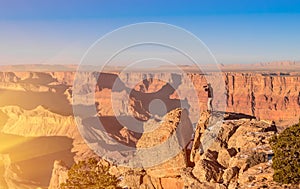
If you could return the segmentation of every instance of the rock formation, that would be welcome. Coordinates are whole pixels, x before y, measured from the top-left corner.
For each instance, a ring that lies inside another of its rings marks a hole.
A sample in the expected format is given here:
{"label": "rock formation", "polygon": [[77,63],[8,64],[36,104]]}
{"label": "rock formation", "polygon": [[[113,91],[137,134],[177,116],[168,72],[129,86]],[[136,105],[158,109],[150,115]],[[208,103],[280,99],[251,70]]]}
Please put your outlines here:
{"label": "rock formation", "polygon": [[[225,72],[223,75],[226,91],[227,99],[227,112],[236,112],[254,116],[259,119],[270,120],[275,120],[277,124],[286,125],[296,121],[300,112],[300,95],[298,87],[300,80],[300,76],[292,73],[275,73],[265,72],[261,73],[249,72]],[[29,72],[0,72],[0,89],[3,96],[1,101],[0,106],[13,105],[23,106],[27,109],[31,109],[35,108],[39,105],[46,106],[52,111],[65,115],[72,111],[70,107],[63,105],[73,100],[70,98],[75,72],[51,72],[47,73]],[[112,112],[111,99],[112,94],[116,99],[121,98],[125,91],[112,91],[112,86],[107,84],[99,84],[97,89],[91,86],[86,88],[92,92],[96,90],[95,95],[99,110],[99,114],[104,115],[112,115],[117,116],[128,112],[130,108],[123,104],[115,104],[114,109],[119,112]],[[150,75],[145,73],[133,73],[122,75],[120,79],[132,83],[139,83],[135,89],[145,93],[158,92],[166,83],[154,79],[156,74],[160,78],[168,80],[173,77],[167,74],[156,73]],[[192,72],[181,76],[181,83],[172,98],[177,98],[178,94],[183,97],[188,97],[195,98],[191,96],[190,88],[186,86],[192,81],[198,94],[199,104],[200,110],[206,110],[206,96],[202,86],[206,85],[206,76]],[[38,103],[35,107],[30,106],[17,100],[22,97],[25,98],[36,98]],[[82,74],[83,83],[87,80],[96,80],[97,74],[80,73]],[[58,108],[53,107],[48,103],[49,99],[57,103]],[[101,74],[101,78],[112,77],[114,74]],[[84,100],[88,98],[84,98],[78,103],[85,104],[90,104],[90,102]],[[218,107],[218,99],[215,99],[215,106]],[[31,91],[31,94],[25,94],[25,91]],[[189,103],[195,103],[197,99],[193,99],[195,100]],[[117,80],[117,74],[113,77]],[[143,79],[145,82],[140,83]],[[15,103],[12,99],[16,99]]]}
{"label": "rock formation", "polygon": [[[271,129],[273,127],[272,122],[262,121],[247,117],[243,118],[239,115],[231,114],[226,114],[220,130],[216,133],[207,151],[201,152],[201,140],[212,126],[209,120],[213,120],[212,116],[221,116],[219,115],[212,115],[204,112],[196,130],[195,136],[192,151],[195,155],[193,160],[195,164],[194,165],[186,163],[188,159],[188,154],[181,154],[160,165],[147,169],[132,169],[112,166],[111,173],[123,178],[121,186],[132,188],[196,188],[230,188],[228,189],[252,187],[253,188],[281,188],[280,184],[273,182],[272,177],[273,171],[271,167],[271,161],[272,151],[268,142],[270,137],[276,132]],[[150,134],[146,134],[144,139],[141,136],[140,143],[144,140],[150,141],[144,144],[151,146],[161,140],[161,135],[169,136],[173,129],[166,133],[153,135],[149,138]],[[180,110],[176,110],[165,116],[165,121],[176,123],[180,121],[177,116]],[[293,188],[298,186],[285,185],[286,188]],[[169,126],[162,124],[167,131]],[[176,124],[173,124],[170,128],[176,128]]]}
{"label": "rock formation", "polygon": [[65,183],[68,177],[68,167],[61,161],[55,161],[50,182],[48,189],[56,189],[60,187],[60,184]]}
{"label": "rock formation", "polygon": [[[131,170],[115,167],[119,175],[124,177],[123,183],[134,188],[181,188],[185,186],[189,188],[244,188],[250,186],[254,188],[265,187],[280,187],[272,181],[272,171],[269,159],[265,157],[271,155],[268,139],[276,130],[269,120],[274,120],[277,125],[287,126],[297,121],[300,113],[300,77],[297,73],[243,72],[225,72],[221,74],[225,82],[227,111],[237,113],[225,113],[225,117],[220,120],[221,112],[212,115],[206,112],[207,98],[202,86],[207,84],[206,75],[190,72],[179,76],[181,82],[174,82],[170,73],[154,73],[150,74],[135,72],[119,76],[115,73],[103,73],[101,80],[96,78],[97,73],[82,72],[80,77],[82,81],[76,84],[82,85],[82,96],[74,101],[72,87],[75,75],[75,71],[47,72],[35,72],[19,71],[17,72],[0,72],[0,126],[1,134],[32,138],[62,136],[72,140],[70,152],[74,161],[95,155],[87,146],[76,128],[72,106],[95,106],[97,111],[93,118],[112,123],[106,129],[110,130],[112,136],[119,140],[141,148],[154,146],[165,141],[179,128],[180,124],[191,127],[194,121],[179,118],[183,111],[180,103],[186,102],[185,97],[189,100],[186,107],[191,104],[199,104],[200,115],[199,111],[191,110],[190,114],[200,116],[200,120],[196,127],[193,144],[190,149],[185,149],[172,159],[158,166],[136,170]],[[140,120],[147,121],[155,120],[159,125],[154,131],[138,135],[134,133],[128,141],[115,117],[124,117],[129,113]],[[5,186],[12,184],[10,175],[15,175],[21,181],[20,174],[10,167],[18,167],[14,162],[7,163],[10,156],[0,150],[1,157],[6,163],[6,168],[2,166],[1,173],[7,172],[6,177],[0,181]],[[157,97],[168,104],[166,116],[154,115],[149,109],[148,105]],[[54,168],[50,187],[55,188],[64,176],[66,169],[53,161]],[[134,84],[133,90],[129,91],[126,85],[117,90],[113,89],[112,81],[124,81]],[[194,85],[198,96],[194,97],[188,85],[191,81]],[[20,188],[35,188],[39,185],[26,182]],[[128,103],[112,103],[111,99],[112,94],[116,102],[121,101],[128,96]],[[187,137],[179,137],[181,141],[176,141],[181,145],[186,143]],[[217,95],[213,102],[216,109],[220,103]],[[94,81],[96,86],[85,85],[87,80]],[[176,84],[176,90],[170,89],[168,83]],[[152,79],[158,76],[169,82]],[[95,95],[96,103],[88,97]],[[114,125],[118,125],[115,130],[111,129]],[[215,73],[211,73],[212,78]]]}
{"label": "rock formation", "polygon": [[[229,114],[225,114],[220,129],[215,134],[207,150],[202,152],[201,145],[202,140],[212,127],[214,127],[216,122],[209,120],[214,120],[214,116],[222,116],[217,114],[210,114],[203,112],[197,128],[195,132],[195,137],[192,149],[192,152],[196,158],[192,158],[194,165],[188,163],[188,153],[180,153],[166,162],[150,168],[144,168],[134,169],[122,167],[111,166],[110,173],[123,179],[119,186],[131,188],[164,188],[168,189],[185,188],[226,188],[230,189],[251,187],[252,188],[281,188],[280,184],[273,182],[272,176],[271,159],[273,153],[269,144],[269,138],[275,134],[273,127],[272,122],[262,121],[247,117],[241,118],[241,115]],[[176,109],[165,116],[164,120],[154,133],[147,133],[142,136],[137,143],[138,147],[147,146],[152,146],[164,141],[178,126],[181,121],[178,117],[182,110]],[[285,185],[286,188],[293,188],[298,186]]]}

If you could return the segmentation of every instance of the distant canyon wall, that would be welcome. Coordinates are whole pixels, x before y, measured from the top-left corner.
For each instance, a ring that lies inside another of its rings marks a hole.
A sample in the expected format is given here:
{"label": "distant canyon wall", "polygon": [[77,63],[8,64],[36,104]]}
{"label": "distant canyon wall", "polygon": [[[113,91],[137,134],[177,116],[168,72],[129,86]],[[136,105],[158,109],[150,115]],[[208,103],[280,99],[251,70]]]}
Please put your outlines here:
{"label": "distant canyon wall", "polygon": [[[242,113],[254,116],[259,119],[274,120],[277,122],[282,122],[289,121],[294,122],[299,119],[300,111],[300,76],[295,73],[291,74],[258,73],[252,72],[247,73],[237,72],[225,72],[221,74],[225,83],[226,111],[231,112]],[[13,91],[18,91],[23,93],[17,94],[16,98],[19,98],[21,94],[31,93],[32,97],[38,97],[37,102],[42,106],[55,113],[69,115],[72,111],[72,107],[63,104],[72,103],[72,86],[76,72],[45,72],[41,73],[35,72],[0,72],[0,99],[0,106],[5,106],[9,105],[13,98],[9,98],[4,94]],[[99,114],[103,116],[116,116],[125,114],[129,111],[135,111],[135,110],[121,103],[114,104],[115,112],[113,111],[111,101],[111,94],[118,101],[124,99],[127,93],[126,90],[112,90],[114,81],[121,80],[134,84],[134,89],[139,92],[136,95],[155,93],[159,92],[168,83],[172,83],[170,73],[139,73],[135,72],[121,75],[120,79],[116,73],[103,73],[97,81],[97,74],[92,74],[87,72],[83,72],[77,77],[82,80],[81,84],[84,85],[89,81],[94,80],[97,86],[84,86],[85,92],[91,94],[96,90],[95,95],[99,108]],[[207,83],[205,75],[194,73],[188,73],[181,76],[177,89],[170,95],[170,99],[182,99],[188,97],[190,103],[197,103],[198,99],[199,111],[207,110],[207,95],[203,88]],[[85,94],[76,104],[87,104],[91,103]],[[193,96],[191,86],[191,82],[194,86],[198,97]],[[220,102],[218,96],[214,100],[214,106],[217,108]],[[48,96],[53,104],[58,106],[47,108],[50,106]],[[156,78],[165,79],[166,83],[155,79]],[[13,106],[19,104],[12,102]],[[27,109],[32,108],[24,105]],[[143,113],[137,112],[138,116]],[[23,100],[27,100],[25,96]]]}

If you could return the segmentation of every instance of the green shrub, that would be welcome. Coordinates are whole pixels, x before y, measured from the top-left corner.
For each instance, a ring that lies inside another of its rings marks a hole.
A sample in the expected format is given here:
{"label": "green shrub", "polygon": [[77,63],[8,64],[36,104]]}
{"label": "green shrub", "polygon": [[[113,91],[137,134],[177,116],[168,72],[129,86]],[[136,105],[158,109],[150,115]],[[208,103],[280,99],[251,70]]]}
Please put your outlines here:
{"label": "green shrub", "polygon": [[278,135],[271,138],[270,143],[272,148],[274,152],[273,162],[272,166],[274,169],[274,173],[273,177],[274,181],[286,184],[296,184],[300,183],[300,120],[299,124],[291,126]]}
{"label": "green shrub", "polygon": [[92,158],[86,161],[81,161],[73,165],[71,168],[68,172],[68,178],[66,182],[61,184],[61,189],[81,189],[85,188],[92,189],[113,189],[117,188],[118,181],[116,177],[109,174],[108,169],[109,171],[109,167],[99,164],[98,165],[98,161],[94,158]]}

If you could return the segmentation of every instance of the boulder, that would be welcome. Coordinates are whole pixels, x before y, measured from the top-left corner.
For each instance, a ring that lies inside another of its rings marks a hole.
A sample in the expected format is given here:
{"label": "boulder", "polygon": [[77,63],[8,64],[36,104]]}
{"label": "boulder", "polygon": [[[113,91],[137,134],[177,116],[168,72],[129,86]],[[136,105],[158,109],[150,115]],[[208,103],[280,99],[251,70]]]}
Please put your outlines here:
{"label": "boulder", "polygon": [[224,183],[227,185],[233,180],[235,179],[236,180],[238,176],[239,172],[240,169],[237,167],[232,167],[230,168],[229,168],[224,171],[223,178]]}
{"label": "boulder", "polygon": [[143,134],[137,143],[137,154],[140,155],[141,163],[145,168],[148,175],[152,177],[160,178],[165,177],[172,177],[179,176],[180,170],[188,166],[187,157],[185,147],[188,142],[191,138],[192,132],[192,127],[191,123],[188,118],[186,110],[179,109],[175,109],[167,114],[164,118],[164,120],[156,129],[151,132],[143,133]]}
{"label": "boulder", "polygon": [[64,162],[60,161],[56,161],[55,160],[54,165],[51,178],[48,189],[56,189],[60,187],[60,184],[65,183],[68,178],[68,167],[66,166]]}
{"label": "boulder", "polygon": [[216,182],[220,182],[222,181],[223,169],[224,169],[218,162],[205,159],[201,159],[203,160],[198,161],[195,166],[192,172],[195,177],[201,182],[209,182],[213,181]]}

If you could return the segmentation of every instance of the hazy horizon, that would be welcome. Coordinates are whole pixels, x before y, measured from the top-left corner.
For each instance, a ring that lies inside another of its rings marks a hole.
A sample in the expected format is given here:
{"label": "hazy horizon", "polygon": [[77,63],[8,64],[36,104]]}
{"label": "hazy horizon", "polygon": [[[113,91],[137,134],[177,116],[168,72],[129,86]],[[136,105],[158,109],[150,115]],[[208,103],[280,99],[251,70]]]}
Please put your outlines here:
{"label": "hazy horizon", "polygon": [[122,5],[116,1],[107,2],[97,1],[89,1],[85,3],[71,3],[57,1],[47,2],[40,2],[32,0],[25,2],[4,2],[0,8],[0,41],[0,65],[23,64],[79,64],[82,57],[88,48],[98,39],[107,33],[124,26],[140,22],[159,22],[171,24],[185,29],[193,33],[206,44],[220,64],[242,64],[279,61],[300,61],[300,55],[298,51],[300,47],[300,40],[298,36],[300,15],[300,3],[295,1],[263,1],[248,1],[244,2],[234,1],[230,3],[221,1],[203,2],[191,1],[182,4],[177,1],[157,2],[122,1]]}

